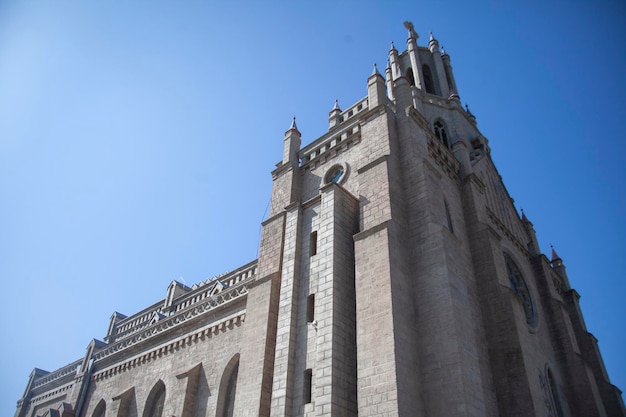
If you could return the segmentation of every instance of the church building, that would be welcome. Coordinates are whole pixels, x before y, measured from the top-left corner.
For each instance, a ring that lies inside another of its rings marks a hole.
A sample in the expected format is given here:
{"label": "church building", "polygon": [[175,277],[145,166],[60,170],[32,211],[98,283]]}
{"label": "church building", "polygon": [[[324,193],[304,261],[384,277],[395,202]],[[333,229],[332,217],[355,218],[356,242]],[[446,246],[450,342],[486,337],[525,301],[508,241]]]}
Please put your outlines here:
{"label": "church building", "polygon": [[108,417],[381,416],[626,417],[621,391],[610,383],[594,336],[586,329],[575,288],[571,288],[564,263],[554,250],[549,256],[541,253],[531,220],[517,211],[490,156],[490,144],[478,129],[475,117],[461,103],[449,55],[442,50],[433,35],[421,44],[411,22],[404,22],[408,35],[404,52],[391,45],[386,69],[372,69],[365,97],[343,109],[336,102],[329,114],[329,130],[304,147],[295,119],[285,134],[283,154],[271,173],[273,183],[269,216],[263,223],[258,258],[233,271],[190,286],[173,280],[162,299],[131,315],[114,312],[103,339],[89,341],[85,356],[53,372],[33,370],[14,417]]}

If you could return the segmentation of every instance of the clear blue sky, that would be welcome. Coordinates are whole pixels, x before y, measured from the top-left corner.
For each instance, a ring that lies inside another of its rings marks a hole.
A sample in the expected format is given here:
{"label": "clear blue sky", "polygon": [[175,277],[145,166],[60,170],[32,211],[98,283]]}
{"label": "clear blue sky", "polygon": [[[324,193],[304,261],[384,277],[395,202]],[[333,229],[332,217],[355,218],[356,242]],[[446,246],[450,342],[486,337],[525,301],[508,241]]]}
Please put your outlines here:
{"label": "clear blue sky", "polygon": [[336,98],[344,108],[366,95],[366,80],[375,62],[384,67],[391,40],[399,47],[405,46],[404,20],[412,20],[424,46],[431,30],[450,54],[462,102],[468,103],[492,149],[492,155],[512,197],[534,223],[544,254],[552,243],[566,263],[572,285],[579,291],[587,326],[598,339],[612,382],[626,390],[626,302],[626,277],[620,268],[626,244],[626,142],[623,136],[626,89],[626,5],[623,1],[431,2],[316,1],[264,2],[223,1],[0,1],[0,276],[4,297],[0,331],[4,337],[0,353],[0,415],[12,415],[34,366],[51,371],[82,357],[91,338],[103,338],[112,311],[131,314],[164,297],[168,283],[175,278],[190,284],[235,268],[257,257],[259,228],[269,202],[272,167],[281,159],[283,135],[295,114],[305,145],[326,131],[328,112]]}

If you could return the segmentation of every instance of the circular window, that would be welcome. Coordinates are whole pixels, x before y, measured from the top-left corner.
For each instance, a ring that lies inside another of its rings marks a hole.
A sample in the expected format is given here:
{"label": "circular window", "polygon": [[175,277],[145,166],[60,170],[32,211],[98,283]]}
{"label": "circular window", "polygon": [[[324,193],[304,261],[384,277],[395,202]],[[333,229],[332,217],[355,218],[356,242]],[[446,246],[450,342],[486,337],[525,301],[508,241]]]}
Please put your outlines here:
{"label": "circular window", "polygon": [[345,179],[345,175],[347,171],[347,166],[344,164],[336,164],[330,168],[327,172],[325,176],[325,184],[334,183],[341,183]]}

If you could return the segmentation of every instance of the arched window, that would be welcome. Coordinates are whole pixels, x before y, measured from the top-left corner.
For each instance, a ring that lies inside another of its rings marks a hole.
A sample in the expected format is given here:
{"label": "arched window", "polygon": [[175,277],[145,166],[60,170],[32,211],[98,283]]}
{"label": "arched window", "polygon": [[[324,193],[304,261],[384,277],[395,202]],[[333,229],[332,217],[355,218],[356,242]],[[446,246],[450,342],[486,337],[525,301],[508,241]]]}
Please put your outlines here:
{"label": "arched window", "polygon": [[526,321],[530,326],[535,327],[537,323],[537,318],[533,299],[529,289],[518,267],[508,254],[504,253],[504,257],[506,265],[507,273],[509,279],[510,287],[520,300],[523,306],[526,319]]}
{"label": "arched window", "polygon": [[427,64],[423,64],[422,67],[422,71],[424,78],[423,83],[424,81],[424,87],[427,93],[433,94],[437,94],[435,92],[433,79],[432,74],[430,68]]}
{"label": "arched window", "polygon": [[143,417],[162,417],[165,397],[165,386],[163,382],[159,380],[152,389],[149,395],[145,405]]}
{"label": "arched window", "polygon": [[435,134],[443,144],[447,147],[449,147],[448,139],[445,125],[444,124],[441,120],[437,120],[434,124],[434,130]]}
{"label": "arched window", "polygon": [[106,404],[104,400],[105,399],[101,399],[96,406],[92,415],[92,417],[105,417],[106,408]]}
{"label": "arched window", "polygon": [[411,86],[415,86],[415,79],[413,71],[411,67],[410,68],[409,66],[405,72],[409,82]]}
{"label": "arched window", "polygon": [[551,371],[550,368],[547,368],[546,376],[548,385],[550,392],[551,397],[557,417],[564,417],[563,409],[560,400],[556,384]]}
{"label": "arched window", "polygon": [[234,417],[234,407],[238,374],[239,360],[239,354],[235,354],[228,363],[221,378],[220,383],[217,404],[217,410],[216,417]]}

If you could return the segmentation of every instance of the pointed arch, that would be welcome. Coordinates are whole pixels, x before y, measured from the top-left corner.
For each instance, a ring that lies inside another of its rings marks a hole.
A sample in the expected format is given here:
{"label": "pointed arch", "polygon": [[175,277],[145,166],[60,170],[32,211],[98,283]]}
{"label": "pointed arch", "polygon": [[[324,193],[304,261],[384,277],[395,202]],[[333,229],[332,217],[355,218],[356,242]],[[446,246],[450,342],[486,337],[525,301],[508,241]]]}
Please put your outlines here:
{"label": "pointed arch", "polygon": [[427,64],[423,64],[422,67],[422,72],[424,79],[424,87],[427,93],[433,94],[437,94],[435,92],[433,78],[432,73],[430,68]]}
{"label": "pointed arch", "polygon": [[154,386],[150,392],[146,401],[144,409],[143,417],[162,417],[166,390],[163,381],[159,380]]}
{"label": "pointed arch", "polygon": [[411,86],[415,86],[415,78],[414,73],[412,67],[408,67],[405,72],[407,78]]}
{"label": "pointed arch", "polygon": [[92,417],[105,417],[106,411],[106,403],[104,399],[101,399],[96,406],[93,413],[92,412]]}
{"label": "pointed arch", "polygon": [[534,300],[527,284],[519,268],[512,258],[508,253],[504,252],[503,254],[510,286],[511,289],[519,299],[522,304],[527,324],[532,327],[536,327],[538,322],[536,309]]}
{"label": "pointed arch", "polygon": [[546,366],[546,377],[549,390],[551,398],[555,411],[557,417],[564,417],[563,407],[560,400],[559,392],[550,367]]}
{"label": "pointed arch", "polygon": [[230,360],[226,366],[220,380],[217,403],[216,417],[234,417],[234,407],[236,392],[237,380],[238,376],[239,360],[240,355],[237,352]]}
{"label": "pointed arch", "polygon": [[449,149],[449,145],[447,129],[443,121],[439,119],[437,120],[436,120],[433,126],[434,128],[434,132],[435,134],[444,145]]}

